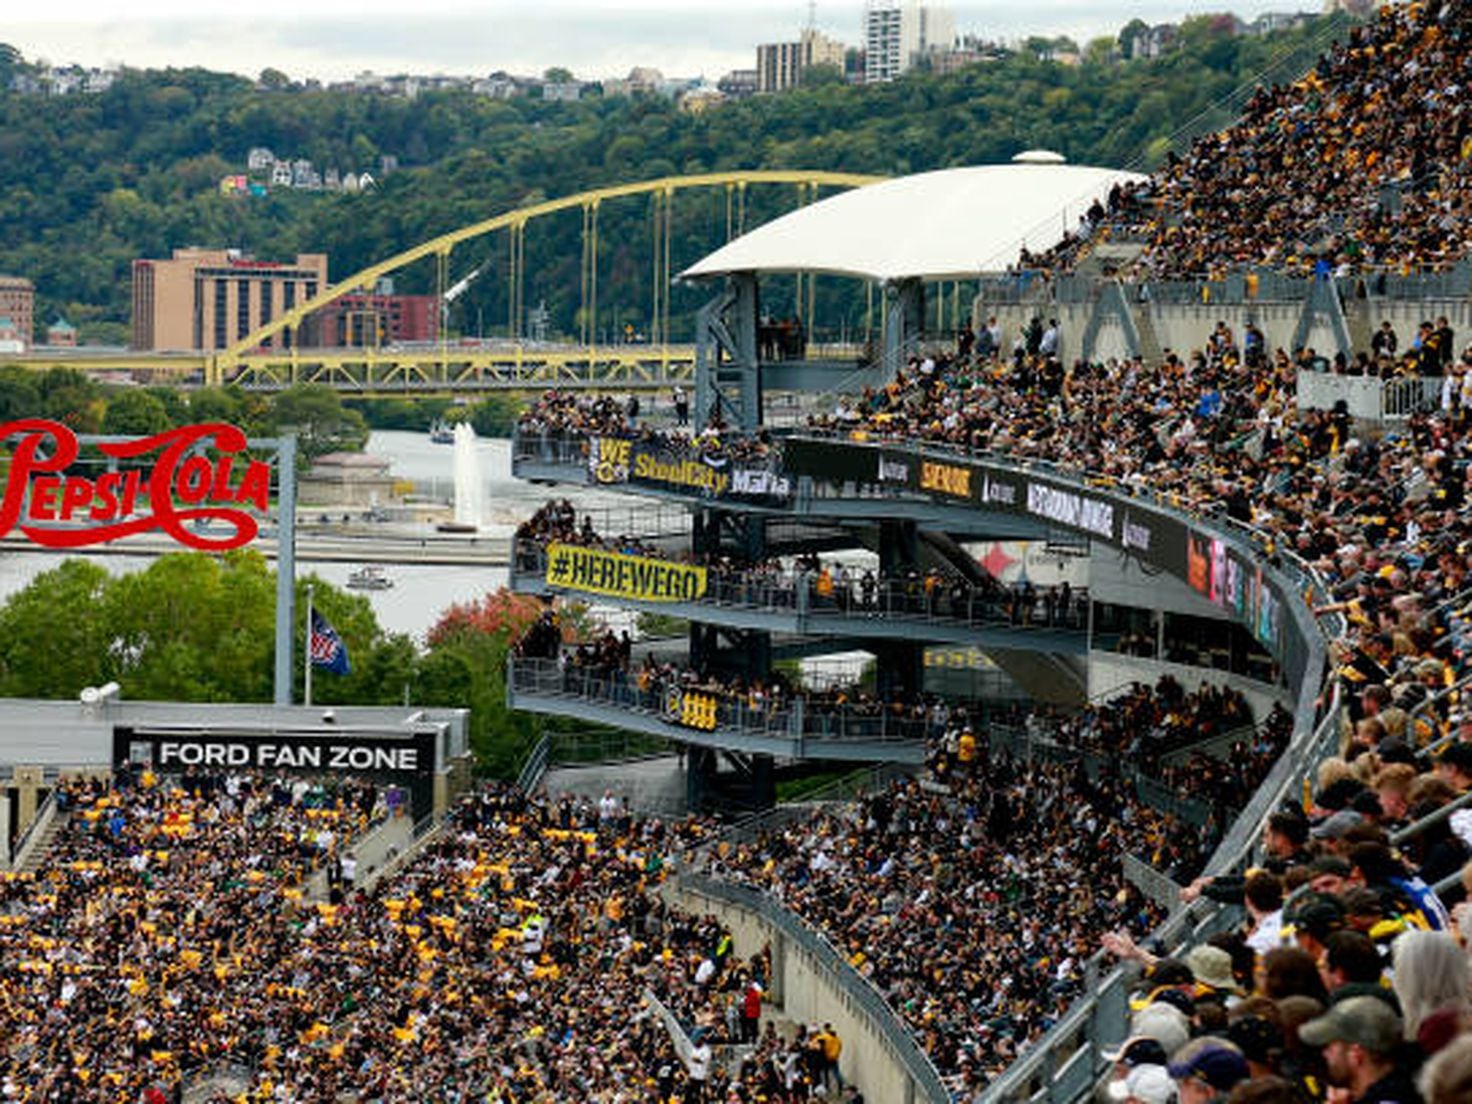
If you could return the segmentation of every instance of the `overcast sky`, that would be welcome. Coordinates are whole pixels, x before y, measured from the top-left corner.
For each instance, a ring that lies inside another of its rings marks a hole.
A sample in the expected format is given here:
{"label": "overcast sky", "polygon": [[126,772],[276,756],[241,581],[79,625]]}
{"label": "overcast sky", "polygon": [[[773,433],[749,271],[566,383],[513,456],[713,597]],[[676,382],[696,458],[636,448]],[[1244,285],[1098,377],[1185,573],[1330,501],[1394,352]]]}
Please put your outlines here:
{"label": "overcast sky", "polygon": [[[635,0],[631,3],[602,3],[590,0],[332,0],[247,0],[231,5],[188,0],[50,0],[34,5],[11,0],[0,36],[31,60],[92,66],[120,63],[135,67],[197,66],[254,76],[270,65],[296,78],[342,79],[361,71],[483,75],[499,69],[529,75],[560,64],[584,78],[624,75],[634,65],[652,65],[669,76],[717,78],[732,68],[753,66],[756,43],[792,39],[807,22],[809,7],[803,0]],[[1032,0],[1028,2],[952,3],[957,32],[1014,40],[1033,34],[1068,34],[1079,41],[1114,32],[1136,15],[1154,23],[1230,7],[1221,0]],[[816,0],[817,27],[847,44],[858,44],[863,0]],[[1231,10],[1248,19],[1266,10],[1318,9],[1318,0],[1250,1]]]}

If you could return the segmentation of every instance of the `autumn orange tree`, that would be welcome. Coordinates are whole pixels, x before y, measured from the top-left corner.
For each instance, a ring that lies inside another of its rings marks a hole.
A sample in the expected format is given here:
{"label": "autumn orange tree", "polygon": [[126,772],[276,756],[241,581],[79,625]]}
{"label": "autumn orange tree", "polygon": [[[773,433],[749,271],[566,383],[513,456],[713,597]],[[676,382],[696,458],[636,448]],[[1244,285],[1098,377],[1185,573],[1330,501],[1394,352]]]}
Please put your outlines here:
{"label": "autumn orange tree", "polygon": [[[450,606],[427,634],[428,650],[419,664],[416,698],[422,701],[470,708],[470,741],[480,771],[502,777],[512,777],[521,758],[545,729],[546,720],[537,715],[512,711],[506,701],[506,661],[512,645],[536,621],[545,607],[541,599],[500,589],[475,600]],[[558,608],[565,639],[573,642],[587,634],[586,610],[578,605],[564,605]]]}

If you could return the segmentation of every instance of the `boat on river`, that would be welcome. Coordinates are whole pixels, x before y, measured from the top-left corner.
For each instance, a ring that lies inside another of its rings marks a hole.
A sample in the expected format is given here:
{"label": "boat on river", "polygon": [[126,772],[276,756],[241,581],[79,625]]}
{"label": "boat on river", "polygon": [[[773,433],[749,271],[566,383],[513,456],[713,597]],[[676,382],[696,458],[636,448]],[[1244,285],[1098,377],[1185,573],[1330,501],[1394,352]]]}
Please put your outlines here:
{"label": "boat on river", "polygon": [[383,590],[392,588],[394,584],[393,580],[384,571],[382,567],[375,565],[362,565],[349,575],[346,586],[351,589],[374,590]]}

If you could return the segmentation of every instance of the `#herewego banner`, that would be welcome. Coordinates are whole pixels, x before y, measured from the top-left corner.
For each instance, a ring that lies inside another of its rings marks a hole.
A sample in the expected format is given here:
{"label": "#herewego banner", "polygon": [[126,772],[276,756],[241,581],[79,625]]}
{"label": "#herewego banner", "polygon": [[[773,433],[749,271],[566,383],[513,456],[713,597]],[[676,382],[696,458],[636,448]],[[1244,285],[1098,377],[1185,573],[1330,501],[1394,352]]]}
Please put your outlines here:
{"label": "#herewego banner", "polygon": [[[51,548],[82,548],[157,529],[186,547],[204,551],[223,551],[247,545],[260,531],[257,519],[269,509],[270,468],[265,462],[240,456],[248,445],[241,429],[221,422],[182,427],[130,441],[98,443],[95,447],[106,457],[126,463],[95,478],[67,472],[80,455],[80,439],[67,425],[47,419],[20,419],[0,424],[0,443],[8,448],[4,495],[0,500],[0,538],[17,529],[34,543]],[[202,533],[191,527],[200,523],[225,527],[229,532]]]}
{"label": "#herewego banner", "polygon": [[546,585],[560,588],[649,602],[678,602],[699,600],[706,592],[707,576],[705,567],[560,543],[552,543],[547,546]]}

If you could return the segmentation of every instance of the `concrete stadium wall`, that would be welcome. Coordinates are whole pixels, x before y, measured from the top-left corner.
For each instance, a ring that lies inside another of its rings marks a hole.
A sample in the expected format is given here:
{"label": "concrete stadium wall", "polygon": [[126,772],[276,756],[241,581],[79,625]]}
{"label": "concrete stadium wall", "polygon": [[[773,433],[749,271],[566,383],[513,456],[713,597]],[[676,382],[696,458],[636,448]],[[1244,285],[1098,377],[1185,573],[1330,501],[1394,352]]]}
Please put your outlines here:
{"label": "concrete stadium wall", "polygon": [[[1141,303],[1133,298],[1136,289],[1125,287],[1126,298],[1138,323],[1141,313],[1147,311],[1162,350],[1172,350],[1183,357],[1204,346],[1217,321],[1225,321],[1240,341],[1247,322],[1253,322],[1263,331],[1270,348],[1293,350],[1296,330],[1306,304],[1294,301],[1251,301],[1243,303]],[[1003,328],[1003,352],[1010,353],[1015,338],[1035,314],[1045,322],[1054,317],[1060,322],[1060,353],[1066,364],[1081,355],[1081,340],[1095,309],[1093,303],[1053,303],[995,304],[979,298],[974,305],[974,324],[979,326],[994,314]],[[1397,334],[1402,352],[1409,347],[1421,321],[1445,315],[1456,334],[1457,352],[1472,343],[1472,301],[1463,299],[1406,300],[1371,298],[1364,305],[1372,328],[1389,319]],[[1124,334],[1117,325],[1104,324],[1095,342],[1095,360],[1124,356]],[[1328,327],[1320,323],[1310,330],[1304,345],[1331,359],[1337,345]],[[1350,299],[1343,304],[1347,313],[1357,310],[1360,304]]]}
{"label": "concrete stadium wall", "polygon": [[1288,690],[1273,687],[1269,684],[1220,670],[1093,650],[1088,657],[1088,692],[1091,700],[1110,695],[1136,681],[1152,686],[1163,675],[1169,675],[1190,693],[1204,682],[1229,687],[1243,694],[1253,711],[1254,719],[1260,722],[1268,716],[1276,703],[1291,711],[1294,697]]}

